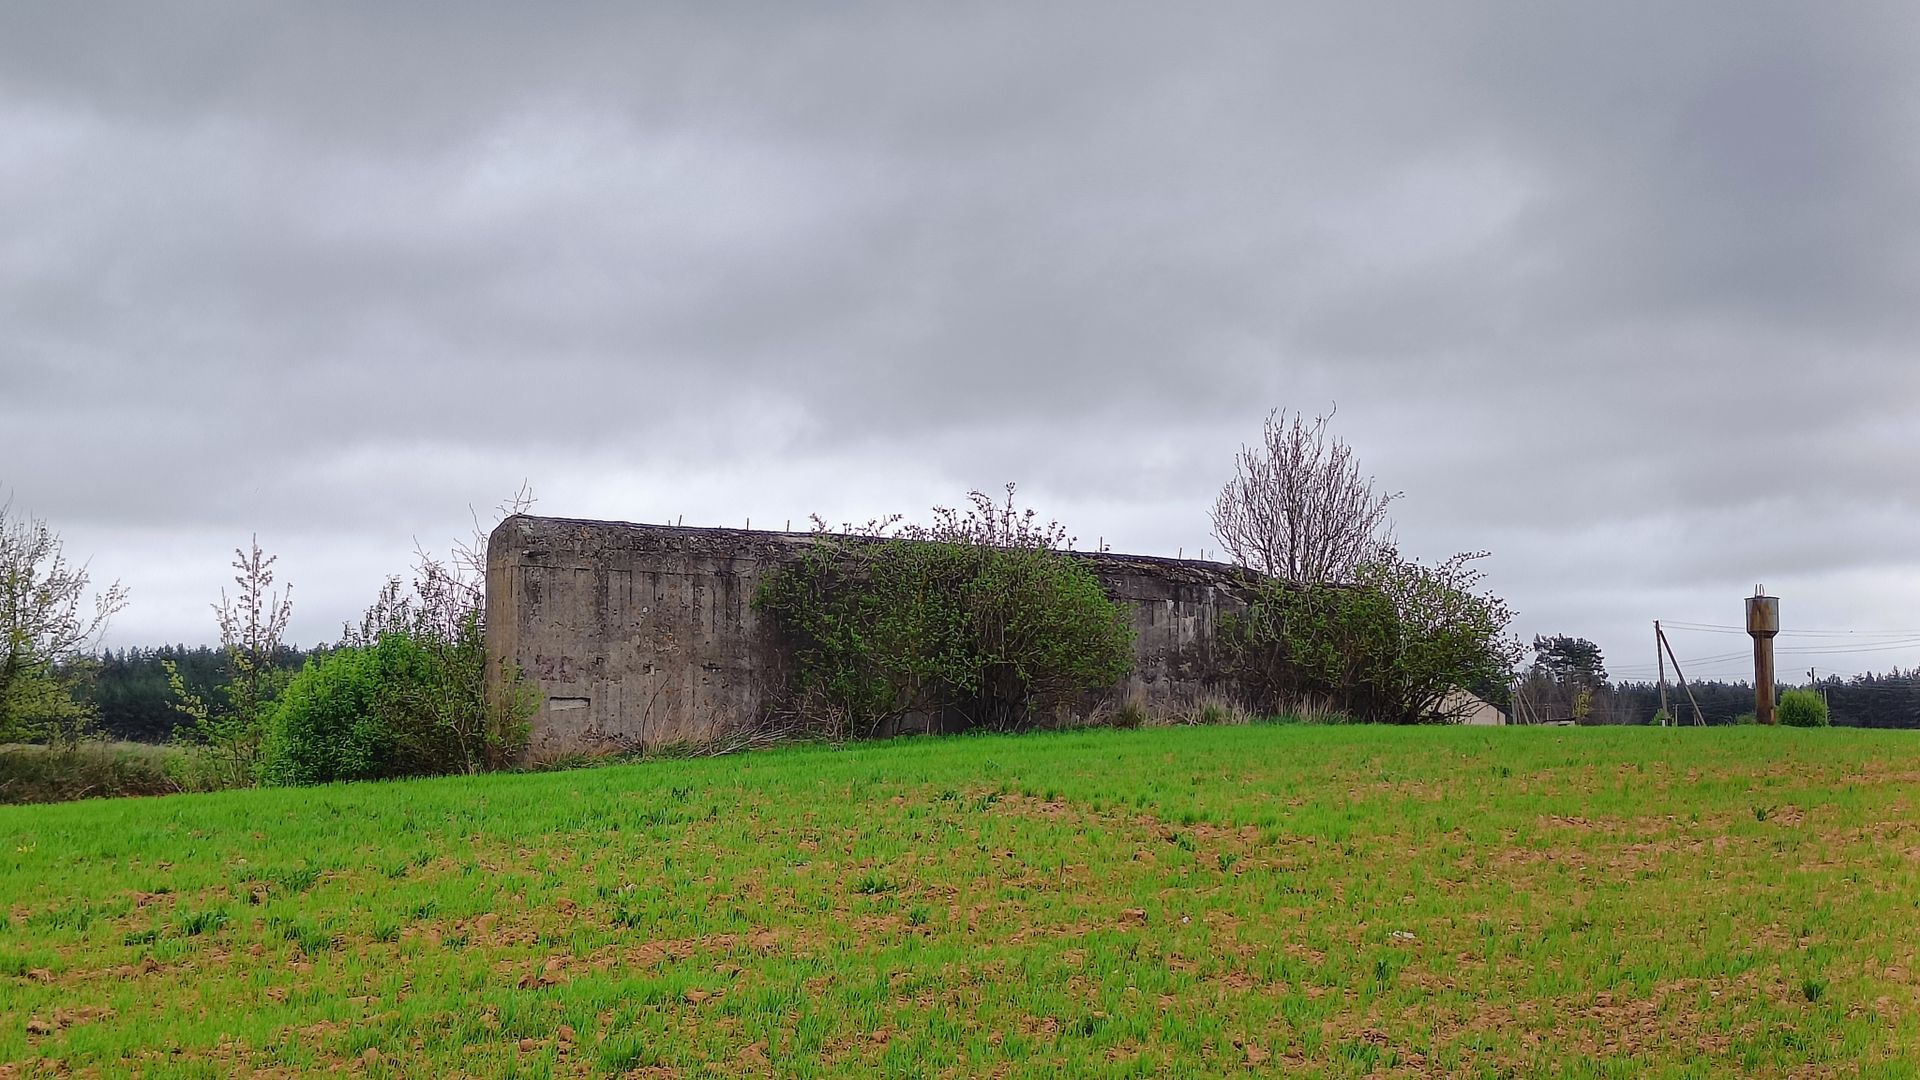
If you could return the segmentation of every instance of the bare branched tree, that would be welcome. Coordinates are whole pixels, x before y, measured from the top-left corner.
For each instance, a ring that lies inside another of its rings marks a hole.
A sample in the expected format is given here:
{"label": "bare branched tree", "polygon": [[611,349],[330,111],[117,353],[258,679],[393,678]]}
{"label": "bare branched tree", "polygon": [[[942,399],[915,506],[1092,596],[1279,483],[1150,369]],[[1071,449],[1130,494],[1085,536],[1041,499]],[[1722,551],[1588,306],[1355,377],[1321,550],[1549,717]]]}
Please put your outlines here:
{"label": "bare branched tree", "polygon": [[1057,520],[1042,521],[1036,511],[1030,508],[1022,509],[1016,505],[1016,483],[1004,484],[1004,498],[998,500],[979,490],[969,491],[967,508],[934,507],[931,525],[908,525],[897,532],[901,538],[1015,551],[1057,552],[1070,550],[1076,541]]}
{"label": "bare branched tree", "polygon": [[495,508],[493,522],[484,522],[470,506],[473,528],[470,540],[454,540],[449,556],[439,556],[416,540],[411,594],[404,589],[400,576],[390,577],[358,627],[343,627],[342,645],[365,648],[376,646],[384,634],[400,634],[410,638],[435,661],[430,670],[405,687],[406,707],[429,722],[411,733],[420,738],[409,750],[417,764],[429,772],[470,772],[503,766],[525,740],[515,733],[537,705],[508,658],[492,658],[502,665],[499,700],[489,701],[487,690],[488,657],[485,652],[486,547],[491,528],[504,518],[530,512],[536,501],[530,486],[526,483]]}
{"label": "bare branched tree", "polygon": [[191,692],[173,661],[163,661],[176,702],[175,708],[191,722],[185,734],[206,745],[212,757],[209,767],[220,772],[220,786],[246,785],[255,779],[264,742],[269,711],[291,674],[276,664],[292,609],[290,586],[274,591],[276,556],[265,553],[254,536],[248,549],[235,549],[232,565],[240,595],[231,598],[223,587],[219,603],[212,605],[229,670],[229,682],[212,700]]}
{"label": "bare branched tree", "polygon": [[251,726],[260,726],[281,680],[276,678],[274,660],[281,647],[292,607],[290,586],[273,592],[275,556],[265,554],[254,536],[247,551],[236,549],[233,567],[240,596],[231,599],[223,588],[220,602],[214,609],[232,669],[228,693],[232,709]]}
{"label": "bare branched tree", "polygon": [[1358,568],[1392,545],[1392,526],[1386,510],[1401,494],[1380,492],[1373,477],[1362,475],[1350,446],[1329,431],[1330,414],[1307,422],[1301,414],[1275,410],[1266,419],[1261,444],[1243,447],[1235,459],[1235,475],[1221,490],[1212,513],[1214,534],[1236,563],[1287,581],[1305,584],[1351,581]]}
{"label": "bare branched tree", "polygon": [[478,609],[484,610],[487,546],[491,530],[506,518],[529,513],[537,502],[530,483],[525,480],[508,498],[496,504],[491,522],[483,522],[477,511],[469,507],[473,531],[469,541],[454,541],[450,559],[437,560],[416,541],[416,576],[442,576],[449,579],[455,591],[463,595],[466,602]]}
{"label": "bare branched tree", "polygon": [[86,710],[68,693],[68,678],[98,640],[112,615],[126,606],[127,591],[116,582],[90,598],[88,567],[67,561],[61,538],[41,519],[17,516],[10,501],[0,502],[0,742],[26,737],[76,733],[86,720]]}

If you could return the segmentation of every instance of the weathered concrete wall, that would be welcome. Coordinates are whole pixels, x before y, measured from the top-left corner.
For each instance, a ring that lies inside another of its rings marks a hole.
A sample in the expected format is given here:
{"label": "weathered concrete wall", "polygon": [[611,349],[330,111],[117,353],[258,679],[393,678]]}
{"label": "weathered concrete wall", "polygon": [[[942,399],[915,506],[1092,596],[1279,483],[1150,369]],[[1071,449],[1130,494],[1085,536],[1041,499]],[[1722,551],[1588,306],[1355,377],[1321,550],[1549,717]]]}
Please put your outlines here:
{"label": "weathered concrete wall", "polygon": [[[751,604],[762,576],[793,560],[813,540],[806,534],[691,528],[518,516],[503,521],[490,537],[486,583],[489,655],[513,658],[538,686],[541,700],[528,753],[535,758],[711,740],[766,712],[785,685],[787,669],[776,631]],[[1111,596],[1131,610],[1136,657],[1130,682],[1113,693],[1161,705],[1184,702],[1217,690],[1213,629],[1220,612],[1243,607],[1249,586],[1245,573],[1223,564],[1079,552]]]}

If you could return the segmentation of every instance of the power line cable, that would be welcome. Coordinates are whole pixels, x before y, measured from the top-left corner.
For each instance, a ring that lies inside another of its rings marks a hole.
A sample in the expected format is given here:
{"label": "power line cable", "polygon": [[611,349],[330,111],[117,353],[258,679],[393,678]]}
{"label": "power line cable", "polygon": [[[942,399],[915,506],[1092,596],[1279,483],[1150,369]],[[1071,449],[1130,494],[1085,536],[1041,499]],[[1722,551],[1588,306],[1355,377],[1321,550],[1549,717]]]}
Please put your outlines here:
{"label": "power line cable", "polygon": [[[1920,636],[1920,628],[1873,630],[1849,629],[1795,629],[1782,629],[1778,636],[1831,636],[1854,637],[1911,637]],[[1744,627],[1719,624],[1661,621],[1663,626],[1693,632],[1739,634],[1744,635],[1748,632]]]}

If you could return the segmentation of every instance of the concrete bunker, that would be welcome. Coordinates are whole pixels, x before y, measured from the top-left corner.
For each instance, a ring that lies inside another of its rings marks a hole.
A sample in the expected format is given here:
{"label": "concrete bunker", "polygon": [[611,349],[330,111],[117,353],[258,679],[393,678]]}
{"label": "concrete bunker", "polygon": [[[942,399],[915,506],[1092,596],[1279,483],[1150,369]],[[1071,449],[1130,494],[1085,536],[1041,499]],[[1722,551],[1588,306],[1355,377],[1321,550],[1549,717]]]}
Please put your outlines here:
{"label": "concrete bunker", "polygon": [[[487,646],[490,655],[514,660],[539,690],[528,753],[533,759],[711,742],[767,715],[787,685],[788,667],[777,629],[752,604],[761,578],[795,559],[814,539],[812,534],[622,523],[519,515],[504,520],[490,536],[487,557]],[[1229,691],[1215,658],[1215,630],[1220,614],[1245,607],[1255,580],[1246,571],[1223,563],[1076,551],[1112,598],[1130,612],[1134,633],[1133,673],[1111,694],[1157,706],[1182,706],[1208,694]]]}

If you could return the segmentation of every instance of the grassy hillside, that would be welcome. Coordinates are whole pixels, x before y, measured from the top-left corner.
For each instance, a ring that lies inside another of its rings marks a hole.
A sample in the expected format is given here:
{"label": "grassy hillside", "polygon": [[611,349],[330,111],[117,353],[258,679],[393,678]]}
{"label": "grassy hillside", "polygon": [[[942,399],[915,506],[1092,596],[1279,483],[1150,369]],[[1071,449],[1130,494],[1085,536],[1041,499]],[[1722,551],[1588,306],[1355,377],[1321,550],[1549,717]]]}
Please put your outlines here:
{"label": "grassy hillside", "polygon": [[1920,739],[1901,733],[1743,729],[1439,729],[1246,727],[911,741],[558,773],[0,808],[0,1062],[0,1076],[48,1067],[158,1075],[294,1074],[337,1065],[378,1075],[1157,1075],[1278,1072],[1607,1076],[1768,1074],[1913,1076],[1920,1045]]}

